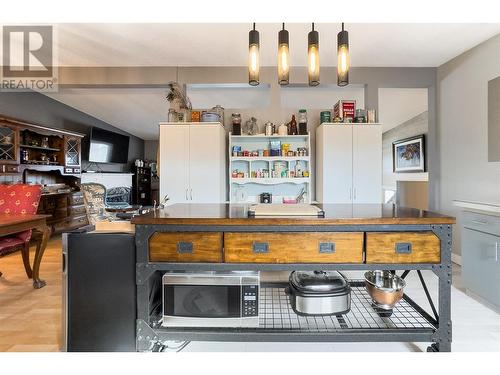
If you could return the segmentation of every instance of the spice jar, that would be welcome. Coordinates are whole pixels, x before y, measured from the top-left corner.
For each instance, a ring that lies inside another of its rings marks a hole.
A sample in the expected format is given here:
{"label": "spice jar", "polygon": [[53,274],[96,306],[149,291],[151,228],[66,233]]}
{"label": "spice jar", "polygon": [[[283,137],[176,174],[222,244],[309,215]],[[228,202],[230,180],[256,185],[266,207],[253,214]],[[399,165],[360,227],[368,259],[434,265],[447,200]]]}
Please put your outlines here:
{"label": "spice jar", "polygon": [[305,109],[301,109],[299,110],[298,119],[298,124],[299,128],[298,131],[300,135],[307,135],[307,113]]}
{"label": "spice jar", "polygon": [[231,117],[232,121],[232,134],[235,135],[241,135],[241,114],[237,113],[233,113]]}

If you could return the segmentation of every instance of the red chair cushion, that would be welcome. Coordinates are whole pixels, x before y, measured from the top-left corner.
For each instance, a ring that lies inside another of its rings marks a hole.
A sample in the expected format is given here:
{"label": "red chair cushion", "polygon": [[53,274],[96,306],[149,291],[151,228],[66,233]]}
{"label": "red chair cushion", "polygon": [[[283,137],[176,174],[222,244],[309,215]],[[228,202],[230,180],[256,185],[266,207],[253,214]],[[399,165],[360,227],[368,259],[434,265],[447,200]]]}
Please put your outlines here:
{"label": "red chair cushion", "polygon": [[[5,185],[0,184],[0,214],[36,214],[41,196],[41,185],[29,185],[25,184]],[[21,244],[30,241],[32,230],[27,230],[8,237],[0,238],[0,249],[16,246],[18,245],[17,241],[21,241]]]}
{"label": "red chair cushion", "polygon": [[21,239],[15,236],[10,236],[12,237],[4,237],[0,238],[0,254],[9,252],[7,250],[13,247],[20,246],[18,245],[22,245],[26,242]]}
{"label": "red chair cushion", "polygon": [[0,185],[0,213],[11,214],[36,214],[41,194],[41,185],[14,184],[16,185]]}

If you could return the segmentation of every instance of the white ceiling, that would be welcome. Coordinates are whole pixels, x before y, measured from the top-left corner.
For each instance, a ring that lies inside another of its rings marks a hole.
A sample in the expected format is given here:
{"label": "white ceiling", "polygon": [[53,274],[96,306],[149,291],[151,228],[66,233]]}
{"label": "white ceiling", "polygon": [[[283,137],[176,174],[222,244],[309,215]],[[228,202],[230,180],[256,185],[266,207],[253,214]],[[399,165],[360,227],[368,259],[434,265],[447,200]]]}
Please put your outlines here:
{"label": "white ceiling", "polygon": [[166,89],[63,89],[56,93],[46,93],[46,95],[61,102],[97,118],[129,133],[144,139],[155,139],[158,135],[158,123],[167,120],[167,116],[169,104],[166,99]]}
{"label": "white ceiling", "polygon": [[379,95],[378,99],[379,113],[379,120],[383,125],[383,132],[387,131],[420,114],[423,112],[428,110],[428,90],[425,88],[383,88],[378,91]]}
{"label": "white ceiling", "polygon": [[[208,23],[164,24],[57,24],[57,46],[59,65],[64,66],[243,66],[247,65],[248,34],[252,24]],[[349,35],[352,66],[367,67],[387,66],[430,67],[438,66],[500,32],[500,24],[440,24],[355,23],[346,25]],[[290,64],[297,66],[306,66],[307,37],[311,24],[285,24],[290,36]],[[266,23],[256,25],[260,34],[261,66],[276,66],[277,35],[282,24]],[[320,61],[323,66],[336,66],[336,37],[341,25],[333,24],[315,24],[320,36]]]}

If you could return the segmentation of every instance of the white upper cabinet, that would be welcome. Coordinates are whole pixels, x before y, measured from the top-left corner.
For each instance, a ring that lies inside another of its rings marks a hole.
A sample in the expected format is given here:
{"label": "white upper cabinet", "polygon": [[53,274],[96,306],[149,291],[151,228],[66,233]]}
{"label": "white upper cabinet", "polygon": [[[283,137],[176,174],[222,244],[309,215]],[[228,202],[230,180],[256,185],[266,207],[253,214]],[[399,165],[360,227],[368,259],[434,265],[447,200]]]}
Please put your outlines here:
{"label": "white upper cabinet", "polygon": [[225,132],[223,127],[219,124],[194,123],[190,124],[173,124],[165,123],[160,125],[160,190],[161,198],[168,194],[170,198],[169,203],[220,203],[226,201],[226,175]]}
{"label": "white upper cabinet", "polygon": [[219,203],[225,201],[226,182],[225,153],[225,133],[223,128],[218,125],[194,125],[190,127],[189,160],[190,187],[189,196],[191,203]]}
{"label": "white upper cabinet", "polygon": [[324,124],[317,127],[316,140],[316,200],[321,203],[382,203],[382,127],[378,125],[350,125]]}
{"label": "white upper cabinet", "polygon": [[353,203],[382,203],[382,134],[380,125],[352,125],[353,135],[353,150],[352,155],[353,161],[352,165]]}
{"label": "white upper cabinet", "polygon": [[186,202],[189,197],[189,127],[181,125],[160,126],[159,164],[160,180],[160,202],[167,194],[172,202]]}
{"label": "white upper cabinet", "polygon": [[353,160],[352,155],[352,126],[322,126],[317,128],[316,145],[317,180],[316,189],[316,200],[321,203],[346,203],[351,202],[353,193],[352,182],[352,164]]}

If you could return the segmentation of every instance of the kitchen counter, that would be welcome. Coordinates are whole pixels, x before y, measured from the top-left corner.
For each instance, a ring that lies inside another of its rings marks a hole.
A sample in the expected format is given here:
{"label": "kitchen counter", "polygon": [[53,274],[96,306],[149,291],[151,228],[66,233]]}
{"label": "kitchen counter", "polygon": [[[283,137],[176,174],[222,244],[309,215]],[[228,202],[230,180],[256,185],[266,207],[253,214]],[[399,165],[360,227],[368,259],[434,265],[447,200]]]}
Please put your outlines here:
{"label": "kitchen counter", "polygon": [[288,225],[313,225],[317,226],[326,225],[369,225],[373,224],[384,225],[407,224],[455,224],[455,218],[428,211],[411,208],[395,206],[391,204],[317,204],[325,213],[324,217],[303,216],[293,217],[248,217],[249,205],[219,204],[175,204],[132,219],[132,224],[149,225],[173,224],[186,225]]}
{"label": "kitchen counter", "polygon": [[[456,218],[427,211],[390,205],[370,204],[341,205],[337,204],[317,204],[324,212],[324,217],[305,216],[261,217],[248,217],[250,205],[212,204],[175,204],[132,219],[136,235],[137,334],[136,345],[138,350],[149,350],[163,340],[242,341],[388,341],[431,342],[430,351],[451,351],[451,231]],[[353,308],[345,316],[317,321],[313,318],[296,329],[288,325],[289,320],[299,318],[265,315],[279,304],[280,311],[291,312],[284,286],[263,285],[259,305],[266,306],[259,311],[259,327],[250,329],[186,327],[161,327],[161,317],[154,306],[161,305],[161,277],[166,272],[241,271],[246,270],[267,271],[320,270],[389,270],[397,272],[404,279],[409,272],[417,272],[432,311],[432,316],[405,294],[393,317],[382,315],[371,305],[362,280],[350,280]],[[430,271],[438,277],[439,299],[436,304],[430,299],[422,270]],[[280,302],[272,302],[269,297],[278,298]]]}

